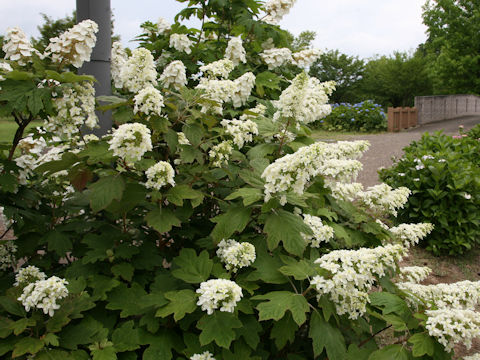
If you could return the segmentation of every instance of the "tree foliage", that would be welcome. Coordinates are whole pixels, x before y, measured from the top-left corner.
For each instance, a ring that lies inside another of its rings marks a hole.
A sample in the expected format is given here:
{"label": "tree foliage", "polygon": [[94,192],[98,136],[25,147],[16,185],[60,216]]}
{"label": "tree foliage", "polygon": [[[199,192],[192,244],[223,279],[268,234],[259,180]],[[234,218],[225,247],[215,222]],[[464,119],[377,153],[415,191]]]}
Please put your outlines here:
{"label": "tree foliage", "polygon": [[365,61],[355,56],[351,56],[342,53],[338,50],[330,50],[320,55],[322,56],[313,64],[310,70],[310,75],[315,77],[322,81],[327,81],[332,80],[336,82],[336,90],[331,97],[331,102],[336,103],[352,103],[359,102],[362,98],[361,90],[363,74],[365,67]]}
{"label": "tree foliage", "polygon": [[428,62],[429,74],[433,80],[435,94],[480,94],[480,40],[477,35],[480,30],[480,4],[473,0],[440,0],[434,1],[428,0],[423,9],[423,21],[427,28],[428,37],[425,46],[428,56]]}
{"label": "tree foliage", "polygon": [[376,102],[386,106],[413,106],[415,96],[430,95],[432,90],[430,80],[428,76],[426,58],[417,52],[413,54],[402,52],[396,52],[391,56],[384,56],[372,59],[366,64],[362,81],[362,92],[364,97],[372,99]]}

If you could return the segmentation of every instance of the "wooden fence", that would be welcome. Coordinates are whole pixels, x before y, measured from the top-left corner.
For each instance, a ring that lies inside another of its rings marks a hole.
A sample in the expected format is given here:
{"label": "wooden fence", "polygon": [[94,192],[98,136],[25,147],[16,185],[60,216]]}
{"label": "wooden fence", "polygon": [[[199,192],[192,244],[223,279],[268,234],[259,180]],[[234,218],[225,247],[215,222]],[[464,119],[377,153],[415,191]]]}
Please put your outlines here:
{"label": "wooden fence", "polygon": [[388,132],[395,132],[417,126],[418,120],[418,110],[414,107],[398,107],[394,108],[389,106],[387,114],[388,122]]}

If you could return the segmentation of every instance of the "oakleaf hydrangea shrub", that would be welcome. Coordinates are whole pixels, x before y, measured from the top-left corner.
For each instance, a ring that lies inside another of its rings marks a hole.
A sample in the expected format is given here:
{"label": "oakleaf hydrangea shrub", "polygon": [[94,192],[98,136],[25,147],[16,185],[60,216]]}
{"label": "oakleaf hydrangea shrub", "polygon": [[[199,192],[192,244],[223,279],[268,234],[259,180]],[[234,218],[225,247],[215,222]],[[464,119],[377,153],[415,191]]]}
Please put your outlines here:
{"label": "oakleaf hydrangea shrub", "polygon": [[386,115],[381,105],[375,103],[369,100],[367,100],[356,104],[342,103],[332,105],[332,112],[326,117],[315,124],[318,127],[330,131],[344,131],[367,132],[375,132],[386,131],[387,127],[387,120]]}
{"label": "oakleaf hydrangea shrub", "polygon": [[480,142],[469,136],[449,136],[438,133],[433,135],[425,134],[420,141],[414,142],[404,149],[405,154],[391,168],[380,170],[380,178],[394,188],[402,186],[411,189],[412,193],[404,208],[400,210],[397,218],[399,222],[428,222],[435,225],[431,235],[419,244],[438,255],[442,254],[459,255],[464,253],[478,244],[480,237],[480,224],[478,220],[480,216],[480,162],[479,158]]}
{"label": "oakleaf hydrangea shrub", "polygon": [[[359,161],[369,142],[315,143],[309,136],[309,126],[330,113],[328,98],[336,85],[310,78],[303,70],[319,53],[314,49],[292,52],[289,35],[274,24],[292,8],[294,0],[251,1],[211,2],[192,0],[178,16],[179,20],[194,16],[204,19],[202,29],[189,29],[178,22],[171,25],[163,19],[142,25],[141,46],[129,53],[116,43],[112,49],[114,96],[102,99],[102,111],[112,109],[115,125],[111,132],[98,136],[84,133],[85,125],[94,125],[92,78],[67,72],[69,67],[85,59],[88,52],[56,51],[55,62],[28,50],[28,41],[16,30],[8,47],[8,65],[1,69],[0,109],[20,125],[12,142],[0,148],[0,199],[3,221],[16,238],[2,244],[0,276],[0,357],[18,359],[161,359],[220,360],[392,358],[391,353],[400,358],[451,359],[451,345],[464,341],[468,347],[480,329],[472,314],[479,298],[476,284],[459,283],[451,289],[423,290],[424,302],[411,298],[407,281],[420,281],[426,271],[397,268],[409,249],[433,231],[430,223],[387,225],[408,200],[411,189],[383,184],[368,188],[353,182],[363,165]],[[56,39],[66,47],[71,36],[89,48],[95,27],[89,23]],[[379,349],[374,338],[392,325],[403,340]],[[28,135],[23,129],[35,118],[45,123]],[[399,273],[415,274],[394,285]]]}

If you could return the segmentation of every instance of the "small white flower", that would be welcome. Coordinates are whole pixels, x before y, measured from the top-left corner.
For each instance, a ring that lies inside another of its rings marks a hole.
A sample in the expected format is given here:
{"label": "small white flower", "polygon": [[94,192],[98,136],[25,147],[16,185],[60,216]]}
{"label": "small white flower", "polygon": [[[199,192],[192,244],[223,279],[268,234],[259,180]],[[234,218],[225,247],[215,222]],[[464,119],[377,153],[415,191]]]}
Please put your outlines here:
{"label": "small white flower", "polygon": [[200,288],[195,291],[200,295],[197,305],[201,306],[202,310],[207,312],[208,315],[212,315],[214,311],[218,309],[223,312],[234,312],[234,309],[238,301],[240,301],[243,295],[241,287],[237,285],[234,281],[223,279],[213,279],[201,283]]}
{"label": "small white flower", "polygon": [[246,63],[246,52],[243,46],[241,37],[239,36],[237,37],[233,37],[229,40],[225,53],[225,58],[231,60],[232,62],[235,66],[239,64],[240,62],[245,63]]}
{"label": "small white flower", "polygon": [[465,199],[470,200],[472,197],[472,195],[467,193],[465,193],[464,196]]}
{"label": "small white flower", "polygon": [[138,123],[134,123],[130,124],[123,124],[119,126],[119,128],[113,131],[112,138],[108,142],[110,145],[109,149],[113,151],[114,155],[119,157],[130,163],[140,160],[145,152],[152,150],[151,136],[151,132],[145,125]]}
{"label": "small white flower", "polygon": [[218,245],[217,255],[224,264],[227,270],[231,270],[236,273],[240,268],[246,267],[250,265],[254,262],[256,258],[255,247],[251,244],[247,242],[240,243],[234,240],[230,239],[227,240],[223,239]]}
{"label": "small white flower", "polygon": [[60,306],[57,301],[68,296],[68,290],[65,286],[69,283],[64,279],[59,278],[55,276],[53,276],[45,280],[37,280],[36,282],[28,284],[23,290],[22,294],[18,299],[25,308],[26,312],[33,308],[42,309],[44,313],[50,316],[54,315],[55,310],[59,310]]}
{"label": "small white flower", "polygon": [[171,86],[177,90],[186,85],[187,84],[186,71],[185,67],[182,61],[178,60],[175,60],[165,67],[164,71],[160,77],[160,80],[163,84],[167,88]]}
{"label": "small white flower", "polygon": [[189,360],[215,360],[215,359],[212,354],[208,351],[203,352],[205,353],[199,354],[195,354],[189,358],[191,359]]}
{"label": "small white flower", "polygon": [[132,51],[132,55],[125,63],[120,72],[120,81],[126,89],[127,89],[131,92],[136,93],[145,87],[151,85],[157,85],[157,72],[155,66],[154,59],[150,51],[144,48],[137,48]]}
{"label": "small white flower", "polygon": [[176,49],[178,51],[185,52],[186,54],[190,54],[191,52],[191,47],[194,43],[189,39],[187,35],[183,34],[172,34],[171,33],[169,46],[172,48]]}
{"label": "small white flower", "polygon": [[45,50],[45,54],[51,56],[54,63],[69,63],[79,69],[85,61],[89,61],[94,45],[95,47],[96,39],[95,33],[99,32],[98,26],[93,20],[84,20],[62,34],[58,37],[51,38],[50,43]]}
{"label": "small white flower", "polygon": [[231,154],[233,150],[232,143],[231,141],[224,141],[219,144],[214,146],[213,146],[209,152],[209,156],[212,160],[212,165],[216,167],[222,167],[222,165],[227,164]]}
{"label": "small white flower", "polygon": [[174,177],[175,173],[172,167],[168,162],[164,161],[160,161],[148,169],[145,173],[147,177],[147,181],[144,185],[148,188],[152,188],[158,190],[162,187],[168,184],[175,187]]}
{"label": "small white flower", "polygon": [[143,89],[142,88],[134,98],[134,102],[135,104],[134,109],[134,113],[142,112],[147,115],[161,115],[161,110],[164,105],[163,98],[159,90],[158,90],[152,86],[148,86]]}

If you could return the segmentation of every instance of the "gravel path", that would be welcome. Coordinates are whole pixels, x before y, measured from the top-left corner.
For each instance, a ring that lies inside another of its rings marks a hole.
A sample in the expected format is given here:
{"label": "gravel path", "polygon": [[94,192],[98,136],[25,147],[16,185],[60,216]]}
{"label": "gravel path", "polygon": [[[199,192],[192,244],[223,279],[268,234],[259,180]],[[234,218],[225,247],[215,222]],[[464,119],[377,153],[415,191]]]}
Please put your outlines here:
{"label": "gravel path", "polygon": [[379,183],[377,171],[380,167],[389,167],[393,162],[391,157],[401,157],[403,153],[403,148],[410,144],[412,141],[420,139],[423,133],[427,132],[432,133],[441,130],[448,135],[452,135],[458,133],[458,125],[464,125],[465,132],[480,122],[480,116],[471,116],[458,119],[450,120],[429,124],[409,130],[397,133],[370,134],[353,136],[347,140],[366,140],[370,141],[371,145],[370,149],[365,153],[361,160],[364,165],[364,168],[358,177],[357,181],[362,183],[365,187],[374,185]]}

